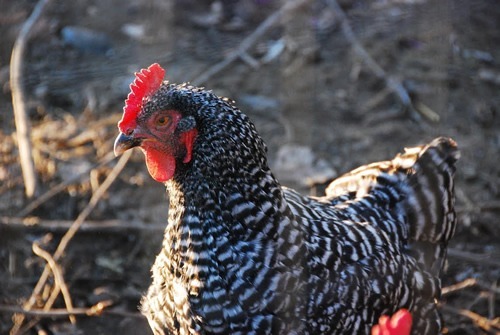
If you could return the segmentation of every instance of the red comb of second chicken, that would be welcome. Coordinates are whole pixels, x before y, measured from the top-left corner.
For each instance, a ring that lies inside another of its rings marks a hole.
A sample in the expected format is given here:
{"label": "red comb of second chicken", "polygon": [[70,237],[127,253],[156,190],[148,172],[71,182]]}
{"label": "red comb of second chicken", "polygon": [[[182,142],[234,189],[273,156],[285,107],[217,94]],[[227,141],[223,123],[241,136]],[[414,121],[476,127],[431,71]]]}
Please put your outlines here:
{"label": "red comb of second chicken", "polygon": [[380,317],[379,324],[375,325],[372,329],[371,335],[409,335],[411,331],[412,323],[412,317],[409,311],[405,309],[400,309],[391,317],[385,315]]}

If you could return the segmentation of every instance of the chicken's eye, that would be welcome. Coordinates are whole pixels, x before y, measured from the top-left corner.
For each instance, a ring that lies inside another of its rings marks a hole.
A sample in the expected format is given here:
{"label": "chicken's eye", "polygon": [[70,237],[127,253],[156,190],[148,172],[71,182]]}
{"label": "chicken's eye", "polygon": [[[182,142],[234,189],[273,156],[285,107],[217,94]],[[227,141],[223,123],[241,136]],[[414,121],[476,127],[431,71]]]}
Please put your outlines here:
{"label": "chicken's eye", "polygon": [[159,126],[164,126],[169,124],[170,120],[171,119],[167,116],[161,116],[156,119],[156,125]]}

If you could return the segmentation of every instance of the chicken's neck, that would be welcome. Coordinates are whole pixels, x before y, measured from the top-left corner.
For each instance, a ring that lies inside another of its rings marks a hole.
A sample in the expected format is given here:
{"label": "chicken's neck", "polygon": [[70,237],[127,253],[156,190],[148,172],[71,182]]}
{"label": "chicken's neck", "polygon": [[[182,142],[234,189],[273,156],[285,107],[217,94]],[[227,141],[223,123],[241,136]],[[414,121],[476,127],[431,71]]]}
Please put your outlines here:
{"label": "chicken's neck", "polygon": [[167,183],[167,191],[170,197],[169,224],[183,230],[190,240],[203,239],[208,241],[209,237],[214,239],[213,244],[224,238],[247,239],[251,238],[255,234],[260,234],[264,231],[271,230],[270,234],[275,234],[274,230],[278,228],[279,220],[290,214],[280,186],[268,168],[255,167],[252,171],[242,171],[237,175],[214,174],[205,169],[193,169],[190,174],[180,180],[173,180]]}
{"label": "chicken's neck", "polygon": [[[154,287],[166,287],[171,293],[168,299],[180,304],[176,309],[193,315],[191,319],[196,324],[200,318],[217,324],[222,319],[220,313],[244,320],[249,316],[242,306],[247,306],[257,310],[264,309],[273,314],[279,314],[301,305],[298,301],[303,295],[296,293],[302,289],[293,278],[302,278],[307,251],[302,233],[284,197],[282,188],[269,169],[267,163],[265,146],[253,127],[242,115],[234,112],[230,125],[218,125],[207,130],[200,127],[193,154],[193,160],[166,183],[170,199],[169,217],[162,250],[153,267]],[[256,294],[248,295],[244,289],[249,282],[256,288]],[[206,307],[208,302],[214,306],[221,306],[216,309]]]}
{"label": "chicken's neck", "polygon": [[224,271],[226,262],[235,263],[235,257],[260,257],[253,249],[261,251],[266,249],[270,256],[280,247],[278,241],[283,229],[287,226],[285,220],[289,222],[294,219],[283,196],[281,187],[268,168],[260,166],[248,167],[235,173],[220,173],[220,169],[214,170],[213,166],[204,168],[203,162],[197,161],[187,174],[166,183],[170,199],[169,218],[165,237],[164,246],[179,264],[211,264],[215,268]]}
{"label": "chicken's neck", "polygon": [[[265,232],[274,236],[279,226],[279,220],[288,215],[288,208],[280,185],[271,172],[267,163],[267,151],[266,146],[253,125],[244,114],[232,108],[205,117],[204,127],[199,127],[191,162],[186,165],[179,164],[179,169],[172,180],[167,183],[172,213],[169,220],[169,225],[179,225],[186,229],[185,234],[189,235],[192,242],[198,238],[204,241],[204,248],[214,250],[226,239],[236,239],[243,240],[262,239],[261,233]],[[200,246],[193,243],[194,250]]]}

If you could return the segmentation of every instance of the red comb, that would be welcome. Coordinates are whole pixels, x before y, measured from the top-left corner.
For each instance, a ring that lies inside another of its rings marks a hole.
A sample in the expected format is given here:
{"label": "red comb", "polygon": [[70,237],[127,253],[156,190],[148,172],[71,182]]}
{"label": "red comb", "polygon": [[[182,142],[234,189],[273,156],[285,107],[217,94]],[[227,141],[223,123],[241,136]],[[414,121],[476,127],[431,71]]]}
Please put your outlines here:
{"label": "red comb", "polygon": [[130,129],[135,128],[136,124],[135,123],[136,118],[142,107],[143,100],[148,97],[160,87],[164,77],[165,71],[158,63],[154,63],[146,69],[143,69],[139,72],[135,73],[135,80],[130,85],[131,92],[128,95],[123,110],[124,112],[121,120],[119,121],[118,126],[121,132],[126,133]]}
{"label": "red comb", "polygon": [[387,316],[381,316],[379,320],[379,324],[374,326],[372,329],[371,335],[409,335],[411,331],[412,321],[412,317],[409,311],[405,309],[401,309],[397,312],[390,318]]}

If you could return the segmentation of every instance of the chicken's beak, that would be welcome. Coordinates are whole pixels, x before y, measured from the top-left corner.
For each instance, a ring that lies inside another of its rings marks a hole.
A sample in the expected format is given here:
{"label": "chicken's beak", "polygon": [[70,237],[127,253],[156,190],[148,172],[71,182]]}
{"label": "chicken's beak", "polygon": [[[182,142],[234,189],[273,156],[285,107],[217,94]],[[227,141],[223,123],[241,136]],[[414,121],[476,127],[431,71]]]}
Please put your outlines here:
{"label": "chicken's beak", "polygon": [[133,136],[129,136],[123,133],[120,133],[116,139],[114,143],[114,152],[115,156],[119,156],[125,152],[126,151],[141,144],[141,140],[138,139]]}

